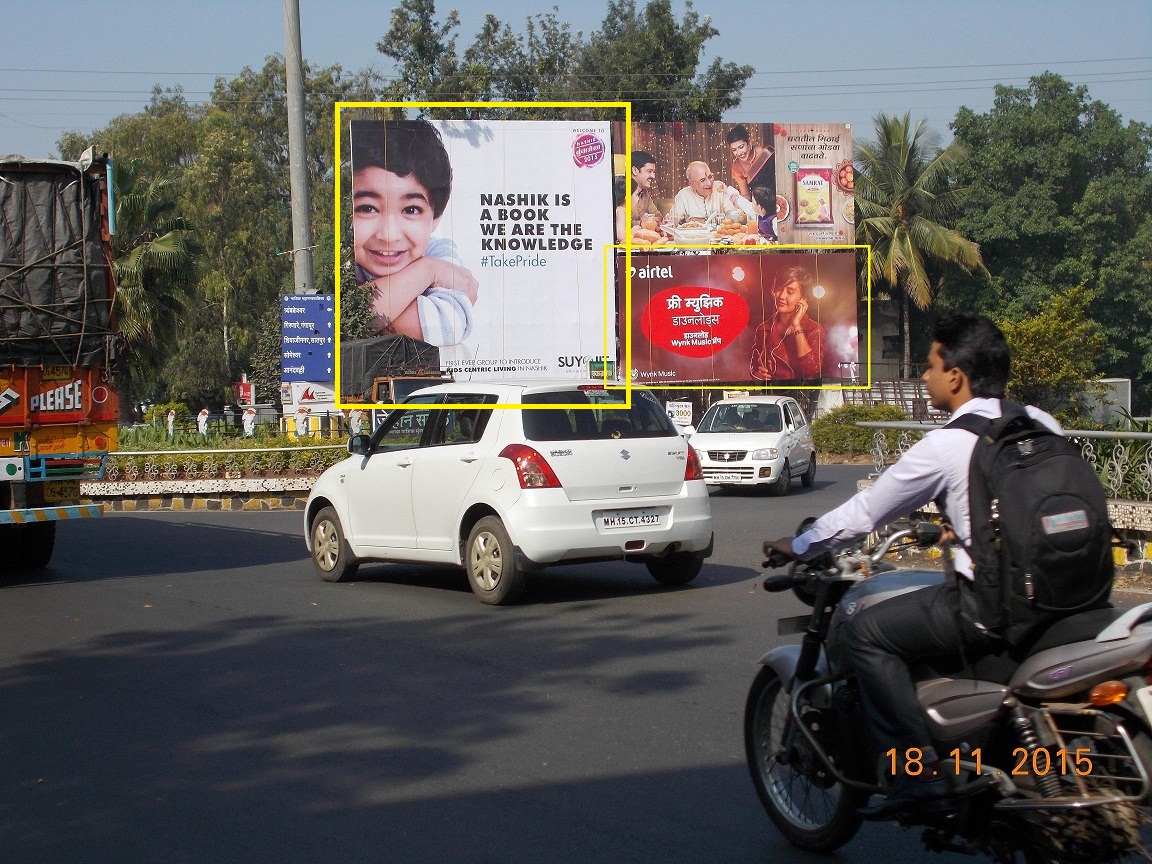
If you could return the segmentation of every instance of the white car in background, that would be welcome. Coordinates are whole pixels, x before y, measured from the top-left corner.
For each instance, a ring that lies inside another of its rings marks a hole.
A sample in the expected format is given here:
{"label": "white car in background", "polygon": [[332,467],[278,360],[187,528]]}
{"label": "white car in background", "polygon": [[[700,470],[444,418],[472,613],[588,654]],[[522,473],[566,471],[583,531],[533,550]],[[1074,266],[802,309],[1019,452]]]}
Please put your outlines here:
{"label": "white car in background", "polygon": [[812,486],[816,472],[816,453],[811,427],[796,400],[790,397],[765,395],[731,398],[712,403],[689,439],[690,443],[699,453],[706,483],[711,486],[723,487],[760,486],[774,495],[786,495],[790,490],[793,478],[798,477],[806,488]]}
{"label": "white car in background", "polygon": [[[606,390],[603,384],[568,381],[447,383],[415,391],[370,435],[354,435],[348,442],[349,457],[326,470],[314,485],[305,512],[305,537],[317,572],[327,581],[349,580],[363,561],[447,563],[463,567],[477,596],[487,604],[511,603],[523,590],[527,575],[553,564],[622,559],[642,563],[659,584],[680,586],[693,580],[714,546],[710,505],[698,458],[649,391],[635,387],[627,409],[623,390]],[[497,409],[486,405],[527,406]]]}

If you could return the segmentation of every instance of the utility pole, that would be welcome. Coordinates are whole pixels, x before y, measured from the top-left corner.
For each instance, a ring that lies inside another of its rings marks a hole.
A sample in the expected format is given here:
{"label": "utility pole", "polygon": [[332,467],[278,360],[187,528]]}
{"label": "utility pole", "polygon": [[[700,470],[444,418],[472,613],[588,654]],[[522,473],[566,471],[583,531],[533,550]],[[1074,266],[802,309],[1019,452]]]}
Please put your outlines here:
{"label": "utility pole", "polygon": [[315,294],[310,222],[310,195],[306,156],[306,142],[299,0],[284,0],[286,89],[288,117],[292,229],[292,251],[290,257],[294,266],[295,294]]}

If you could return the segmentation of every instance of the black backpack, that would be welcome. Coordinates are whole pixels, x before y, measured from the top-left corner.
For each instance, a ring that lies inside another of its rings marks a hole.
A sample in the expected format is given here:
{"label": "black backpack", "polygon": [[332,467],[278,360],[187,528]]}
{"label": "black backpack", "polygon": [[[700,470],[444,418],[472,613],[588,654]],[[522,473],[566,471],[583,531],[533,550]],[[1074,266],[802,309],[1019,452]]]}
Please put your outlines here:
{"label": "black backpack", "polygon": [[1065,616],[1104,605],[1110,593],[1114,571],[1106,500],[1101,483],[1076,446],[1029,416],[1021,404],[1001,399],[1002,416],[995,420],[971,414],[961,415],[944,428],[963,428],[978,435],[969,470],[969,494],[972,534],[968,550],[973,562],[974,579],[960,597],[962,614],[1016,645],[1038,627]]}

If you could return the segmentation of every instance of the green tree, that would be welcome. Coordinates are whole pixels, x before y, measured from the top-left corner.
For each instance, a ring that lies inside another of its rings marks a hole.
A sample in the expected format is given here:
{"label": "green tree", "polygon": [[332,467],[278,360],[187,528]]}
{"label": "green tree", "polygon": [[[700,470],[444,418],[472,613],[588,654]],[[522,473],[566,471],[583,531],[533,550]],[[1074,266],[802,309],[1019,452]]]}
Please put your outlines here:
{"label": "green tree", "polygon": [[751,65],[739,65],[717,58],[702,72],[698,70],[705,44],[719,33],[708,17],[702,19],[686,1],[683,19],[678,22],[672,13],[670,0],[651,0],[638,12],[635,0],[609,0],[608,10],[600,30],[592,32],[576,68],[577,88],[594,101],[632,101],[634,120],[673,121],[719,121],[723,112],[739,105],[743,88],[755,70]]}
{"label": "green tree", "polygon": [[248,379],[254,384],[256,401],[266,403],[279,401],[282,354],[282,327],[280,307],[276,305],[266,310],[257,327],[256,340],[251,360],[251,373]]}
{"label": "green tree", "polygon": [[65,131],[56,144],[63,159],[74,160],[89,146],[95,146],[97,151],[111,154],[116,162],[127,160],[133,162],[137,174],[146,177],[176,176],[194,160],[196,152],[196,129],[205,112],[202,107],[189,105],[180,87],[164,90],[157,86],[153,89],[150,103],[139,113],[121,115],[113,119],[107,126],[88,135],[75,131]]}
{"label": "green tree", "polygon": [[131,423],[135,393],[156,397],[156,376],[175,340],[177,324],[195,283],[195,268],[192,226],[178,211],[177,181],[171,174],[153,178],[141,175],[138,162],[130,160],[118,163],[113,170],[117,229],[112,238],[113,272],[117,285],[115,310],[117,326],[124,339],[116,373],[116,384],[121,407],[121,419]]}
{"label": "green tree", "polygon": [[1085,286],[1076,286],[1063,292],[1049,295],[1036,314],[1013,320],[1004,320],[999,323],[1012,352],[1011,376],[1007,393],[1012,399],[1056,412],[1076,413],[1079,397],[1091,391],[1091,382],[1099,377],[1098,362],[1105,344],[1104,329],[1087,315],[1091,297]]}
{"label": "green tree", "polygon": [[[389,30],[377,44],[377,50],[396,61],[396,74],[386,91],[387,101],[469,101],[476,90],[462,78],[455,33],[459,27],[459,14],[453,9],[442,24],[436,21],[435,0],[402,0],[392,11]],[[485,18],[485,28],[491,28],[491,15]]]}
{"label": "green tree", "polygon": [[980,309],[996,317],[1017,318],[1034,313],[1051,297],[1083,284],[1089,294],[1088,314],[1103,325],[1107,341],[1100,361],[1110,374],[1134,379],[1136,402],[1146,410],[1152,396],[1152,225],[1152,129],[1147,125],[1123,120],[1105,104],[1090,99],[1087,88],[1070,84],[1058,75],[1048,73],[1032,78],[1027,88],[997,86],[993,108],[983,115],[962,107],[953,125],[957,141],[965,145],[972,156],[957,174],[968,190],[968,203],[956,227],[980,246],[991,279],[959,282],[948,300],[954,305]]}
{"label": "green tree", "polygon": [[[196,386],[199,394],[207,390],[221,399],[240,371],[248,371],[258,323],[269,306],[275,306],[278,290],[286,277],[288,266],[287,256],[275,254],[287,244],[288,220],[285,206],[277,197],[272,168],[259,155],[250,131],[231,115],[213,110],[200,125],[197,159],[184,176],[190,203],[195,207],[200,243],[203,249],[197,295],[198,314],[193,318],[198,329],[192,344],[202,344],[199,328],[206,327],[216,346],[208,355],[221,360],[210,365],[220,377],[213,387]],[[185,326],[181,336],[191,340],[194,336]],[[182,370],[174,370],[170,380],[177,381]]]}
{"label": "green tree", "polygon": [[205,407],[214,411],[233,401],[230,386],[235,379],[233,370],[227,367],[221,345],[219,306],[197,296],[189,305],[180,325],[179,337],[165,366],[166,398],[171,401],[183,402],[191,407],[194,413]]}
{"label": "green tree", "polygon": [[855,195],[857,241],[872,246],[872,280],[901,304],[903,324],[903,374],[909,374],[911,355],[909,316],[910,302],[923,310],[929,307],[942,279],[953,267],[968,272],[984,272],[979,247],[952,227],[962,193],[950,181],[950,175],[964,159],[964,149],[956,144],[941,149],[939,136],[926,127],[923,120],[912,123],[908,114],[898,118],[881,114],[875,120],[876,141],[864,142],[857,147]]}
{"label": "green tree", "polygon": [[[703,71],[699,69],[705,44],[720,32],[688,4],[680,22],[672,14],[670,0],[651,0],[639,11],[634,0],[610,0],[603,25],[586,39],[558,19],[554,11],[529,17],[521,35],[492,15],[487,15],[474,41],[462,54],[457,47],[458,14],[450,12],[441,24],[436,17],[434,0],[404,0],[393,10],[390,28],[376,47],[395,61],[398,73],[386,92],[392,101],[633,101],[636,120],[719,120],[723,112],[738,105],[742,89],[755,69],[716,59]],[[485,116],[501,116],[501,111],[489,110]]]}

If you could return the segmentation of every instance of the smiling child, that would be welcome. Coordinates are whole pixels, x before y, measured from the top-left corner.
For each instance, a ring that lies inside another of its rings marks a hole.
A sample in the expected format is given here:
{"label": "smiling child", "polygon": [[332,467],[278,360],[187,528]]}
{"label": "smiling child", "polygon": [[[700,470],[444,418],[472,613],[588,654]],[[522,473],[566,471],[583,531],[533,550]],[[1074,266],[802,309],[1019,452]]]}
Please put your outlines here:
{"label": "smiling child", "polygon": [[352,121],[351,126],[354,247],[357,283],[372,288],[375,323],[381,333],[401,333],[437,346],[455,345],[471,334],[478,283],[464,266],[456,246],[450,239],[433,237],[451,194],[452,173],[447,153],[436,129],[425,120],[382,121]]}

